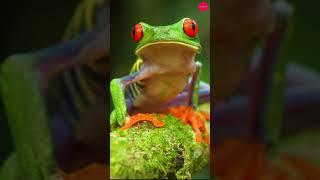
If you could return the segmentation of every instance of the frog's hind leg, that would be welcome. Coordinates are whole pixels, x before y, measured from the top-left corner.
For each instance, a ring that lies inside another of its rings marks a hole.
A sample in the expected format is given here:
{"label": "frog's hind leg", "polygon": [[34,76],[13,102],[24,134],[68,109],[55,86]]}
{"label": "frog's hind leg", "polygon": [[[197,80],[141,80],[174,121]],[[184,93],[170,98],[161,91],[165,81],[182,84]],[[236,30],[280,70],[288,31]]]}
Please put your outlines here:
{"label": "frog's hind leg", "polygon": [[209,136],[205,126],[205,121],[211,119],[208,113],[196,110],[195,110],[198,106],[200,100],[209,102],[210,96],[210,86],[202,82],[200,84],[200,79],[201,63],[196,61],[196,69],[192,76],[191,80],[187,89],[183,92],[174,100],[168,104],[170,108],[168,110],[169,113],[177,117],[182,120],[184,124],[190,124],[193,129],[195,133],[197,142],[203,142],[203,135],[205,135],[205,142],[209,142]]}
{"label": "frog's hind leg", "polygon": [[[188,89],[186,89],[186,90],[182,92],[174,99],[167,103],[162,105],[160,109],[166,109],[170,107],[179,106],[193,106],[191,105],[190,104],[190,95],[188,91]],[[210,102],[210,85],[206,83],[201,81],[199,84],[198,95],[198,103],[201,104]],[[189,85],[188,87],[190,87]]]}

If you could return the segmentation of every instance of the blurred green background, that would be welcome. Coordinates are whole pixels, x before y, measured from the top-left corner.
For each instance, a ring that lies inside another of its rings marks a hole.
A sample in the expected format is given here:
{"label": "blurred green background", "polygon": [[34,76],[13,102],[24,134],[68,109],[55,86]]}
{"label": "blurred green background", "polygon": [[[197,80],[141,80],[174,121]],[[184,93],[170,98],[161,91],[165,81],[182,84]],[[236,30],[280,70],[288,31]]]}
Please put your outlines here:
{"label": "blurred green background", "polygon": [[[61,41],[65,28],[74,12],[75,9],[80,0],[70,0],[66,1],[62,0],[48,1],[34,0],[22,1],[24,0],[17,1],[6,1],[1,4],[1,41],[0,62],[10,55],[34,51],[44,48],[46,48],[58,43]],[[2,99],[0,94],[1,101],[0,102],[0,166],[8,153],[13,150],[13,147],[10,136],[8,126],[3,107]]]}
{"label": "blurred green background", "polygon": [[292,27],[289,41],[287,49],[286,56],[289,61],[298,63],[309,67],[316,71],[320,72],[320,33],[319,35],[320,30],[319,12],[318,7],[319,9],[320,2],[315,0],[309,1],[308,2],[304,1],[295,0],[291,0],[290,3],[294,5],[294,16],[292,20]]}

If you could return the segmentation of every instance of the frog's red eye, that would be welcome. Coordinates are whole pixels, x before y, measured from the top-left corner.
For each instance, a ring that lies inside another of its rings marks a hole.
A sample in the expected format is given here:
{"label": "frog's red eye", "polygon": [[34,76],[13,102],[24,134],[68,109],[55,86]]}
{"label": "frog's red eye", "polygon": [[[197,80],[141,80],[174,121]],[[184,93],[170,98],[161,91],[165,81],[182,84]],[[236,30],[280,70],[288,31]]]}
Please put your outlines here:
{"label": "frog's red eye", "polygon": [[141,24],[139,23],[137,24],[132,28],[131,35],[133,39],[136,43],[140,41],[142,39],[143,35],[143,28]]}
{"label": "frog's red eye", "polygon": [[190,37],[194,38],[197,35],[198,31],[198,24],[192,19],[186,19],[183,24],[183,29],[186,34]]}

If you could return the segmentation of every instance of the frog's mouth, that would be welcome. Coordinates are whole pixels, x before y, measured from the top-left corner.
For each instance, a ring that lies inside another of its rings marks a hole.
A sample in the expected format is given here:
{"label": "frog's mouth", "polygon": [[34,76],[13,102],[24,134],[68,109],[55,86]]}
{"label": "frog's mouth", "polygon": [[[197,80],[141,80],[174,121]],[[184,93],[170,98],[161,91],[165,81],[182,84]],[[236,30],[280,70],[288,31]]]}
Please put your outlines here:
{"label": "frog's mouth", "polygon": [[164,65],[168,68],[170,67],[174,68],[178,68],[178,69],[184,66],[188,66],[192,67],[194,59],[197,53],[199,52],[200,48],[198,47],[183,43],[177,42],[153,42],[155,43],[150,43],[142,47],[136,51],[136,55],[145,61],[143,62],[160,65]]}
{"label": "frog's mouth", "polygon": [[[155,42],[149,43],[137,49],[136,50],[135,54],[138,56],[140,56],[141,55],[143,51],[155,48],[160,47],[176,48],[178,49],[183,48],[188,49],[197,53],[200,53],[200,49],[199,47],[188,44],[182,42],[170,41],[162,41],[160,42]],[[163,50],[165,50],[164,48]]]}

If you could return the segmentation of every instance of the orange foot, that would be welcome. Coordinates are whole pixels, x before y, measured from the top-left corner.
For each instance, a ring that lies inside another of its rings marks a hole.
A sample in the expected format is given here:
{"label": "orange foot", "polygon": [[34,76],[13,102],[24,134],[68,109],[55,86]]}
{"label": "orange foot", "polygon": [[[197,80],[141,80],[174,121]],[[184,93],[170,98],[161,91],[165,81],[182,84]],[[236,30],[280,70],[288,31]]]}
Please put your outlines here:
{"label": "orange foot", "polygon": [[[159,120],[155,117],[155,114],[147,114],[139,113],[137,114],[132,116],[126,120],[125,125],[120,129],[124,130],[127,129],[131,127],[135,124],[140,121],[149,121],[156,127],[161,127],[165,125],[165,123]],[[160,117],[162,117],[165,115],[161,114],[160,113]]]}
{"label": "orange foot", "polygon": [[192,107],[188,106],[177,106],[179,107],[174,107],[169,109],[169,113],[177,117],[183,121],[184,125],[188,124],[189,123],[193,129],[194,132],[196,136],[196,141],[200,143],[203,139],[201,134],[205,134],[205,139],[204,141],[209,144],[209,136],[206,130],[205,124],[204,122],[205,120],[209,120],[210,118],[208,113],[201,111],[194,111]]}

